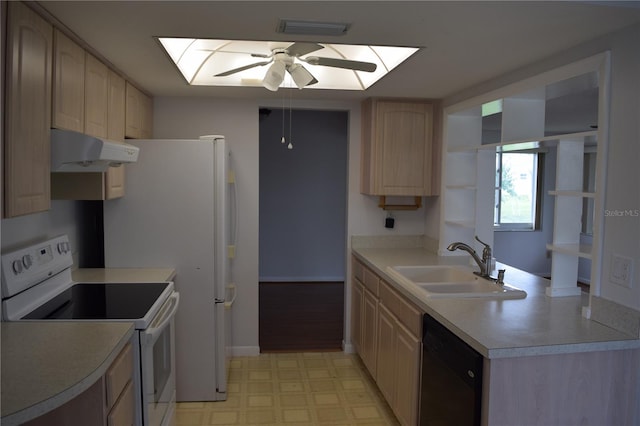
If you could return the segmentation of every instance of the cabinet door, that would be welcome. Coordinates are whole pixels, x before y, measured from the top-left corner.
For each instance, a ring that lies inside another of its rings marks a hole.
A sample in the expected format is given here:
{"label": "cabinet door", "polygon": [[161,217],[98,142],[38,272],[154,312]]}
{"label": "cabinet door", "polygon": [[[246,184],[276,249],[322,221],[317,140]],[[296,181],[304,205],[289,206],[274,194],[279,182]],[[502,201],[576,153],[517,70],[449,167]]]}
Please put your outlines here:
{"label": "cabinet door", "polygon": [[377,106],[375,129],[377,170],[376,177],[377,182],[376,186],[382,195],[425,195],[425,189],[430,187],[431,157],[433,125],[432,120],[432,105],[423,103],[399,102],[379,102]]}
{"label": "cabinet door", "polygon": [[107,111],[109,91],[109,71],[108,67],[92,55],[87,53],[85,67],[85,111],[84,132],[89,135],[104,138],[108,138],[108,115]]}
{"label": "cabinet door", "polygon": [[84,119],[85,67],[85,51],[78,45],[57,29],[54,32],[54,66],[53,77],[54,81],[53,92],[53,114],[52,127],[66,129],[80,132],[84,132]]}
{"label": "cabinet door", "polygon": [[51,90],[53,47],[53,27],[21,2],[8,2],[8,19],[6,53],[6,76],[4,160],[5,173],[4,188],[4,217],[11,217],[48,210],[50,206],[50,138],[51,116]]}
{"label": "cabinet door", "polygon": [[107,110],[107,138],[114,141],[124,141],[125,137],[125,80],[112,70],[108,70],[108,87]]}
{"label": "cabinet door", "polygon": [[119,398],[107,416],[107,426],[134,426],[135,422],[135,402],[133,389],[133,382],[129,381]]}
{"label": "cabinet door", "polygon": [[420,368],[421,352],[421,340],[412,334],[400,324],[396,322],[395,354],[396,364],[396,373],[395,371],[396,384],[395,388],[396,392],[393,407],[395,414],[402,425],[417,425]]}
{"label": "cabinet door", "polygon": [[375,378],[376,374],[376,360],[377,338],[377,331],[376,333],[378,310],[378,300],[372,293],[365,289],[364,291],[362,320],[361,353],[361,357],[370,374]]}
{"label": "cabinet door", "polygon": [[126,95],[125,118],[125,137],[130,138],[140,139],[142,134],[142,120],[140,115],[141,107],[140,105],[141,101],[141,92],[135,87],[128,82],[126,82]]}
{"label": "cabinet door", "polygon": [[360,354],[362,346],[362,319],[361,321],[364,292],[362,284],[354,277],[352,281],[351,308],[351,341],[355,351]]}
{"label": "cabinet door", "polygon": [[141,103],[140,101],[141,111],[140,113],[141,117],[141,139],[148,139],[152,138],[153,114],[153,102],[151,98],[143,93],[141,93]]}
{"label": "cabinet door", "polygon": [[[108,90],[107,117],[108,131],[108,139],[115,141],[124,141],[125,135],[125,80],[113,71],[109,69]],[[125,192],[125,165],[118,167],[111,167],[106,171],[105,186],[106,184],[105,193],[106,199],[112,199],[124,196]]]}
{"label": "cabinet door", "polygon": [[382,394],[392,407],[395,400],[396,380],[396,365],[398,361],[395,345],[396,327],[393,316],[386,308],[383,304],[379,304],[378,318],[377,339],[378,348],[377,351],[377,363],[376,382]]}

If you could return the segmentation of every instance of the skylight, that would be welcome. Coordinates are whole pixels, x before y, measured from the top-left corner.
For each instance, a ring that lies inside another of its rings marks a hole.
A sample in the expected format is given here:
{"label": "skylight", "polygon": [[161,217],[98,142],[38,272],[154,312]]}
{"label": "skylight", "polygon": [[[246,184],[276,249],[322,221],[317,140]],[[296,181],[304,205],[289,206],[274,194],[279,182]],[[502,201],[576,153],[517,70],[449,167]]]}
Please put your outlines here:
{"label": "skylight", "polygon": [[[292,45],[294,42],[279,42],[182,38],[169,38],[159,37],[158,39],[189,85],[260,87],[274,59],[273,51],[281,51]],[[344,90],[365,90],[420,49],[412,47],[374,46],[318,43],[318,50],[292,58],[294,64],[302,65],[318,82],[304,88]],[[305,61],[315,57],[366,62],[376,64],[375,71],[370,72],[339,68],[322,65],[314,65]],[[290,74],[288,72],[279,87],[297,87]],[[241,67],[249,67],[229,75],[215,76]]]}

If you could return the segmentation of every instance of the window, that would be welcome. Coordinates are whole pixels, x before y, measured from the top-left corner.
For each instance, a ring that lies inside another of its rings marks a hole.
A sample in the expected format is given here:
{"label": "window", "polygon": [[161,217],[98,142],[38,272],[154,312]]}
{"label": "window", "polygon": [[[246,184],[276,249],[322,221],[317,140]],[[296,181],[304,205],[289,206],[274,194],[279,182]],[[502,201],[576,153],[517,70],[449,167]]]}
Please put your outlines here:
{"label": "window", "polygon": [[542,153],[513,153],[497,152],[496,157],[496,175],[494,224],[495,230],[532,230],[539,229],[541,177]]}

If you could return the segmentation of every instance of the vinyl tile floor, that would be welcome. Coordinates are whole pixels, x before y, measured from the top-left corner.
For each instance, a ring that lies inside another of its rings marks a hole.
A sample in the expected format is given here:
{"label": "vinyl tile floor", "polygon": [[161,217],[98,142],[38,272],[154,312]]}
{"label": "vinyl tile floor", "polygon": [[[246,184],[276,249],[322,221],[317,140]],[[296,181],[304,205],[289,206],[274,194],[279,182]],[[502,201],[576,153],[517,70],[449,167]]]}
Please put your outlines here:
{"label": "vinyl tile floor", "polygon": [[294,353],[262,354],[257,357],[238,357],[230,359],[227,400],[216,402],[182,402],[177,404],[176,417],[176,426],[249,425],[324,425],[343,426],[370,425],[383,426],[399,424],[357,355],[340,352],[323,352],[319,353]]}

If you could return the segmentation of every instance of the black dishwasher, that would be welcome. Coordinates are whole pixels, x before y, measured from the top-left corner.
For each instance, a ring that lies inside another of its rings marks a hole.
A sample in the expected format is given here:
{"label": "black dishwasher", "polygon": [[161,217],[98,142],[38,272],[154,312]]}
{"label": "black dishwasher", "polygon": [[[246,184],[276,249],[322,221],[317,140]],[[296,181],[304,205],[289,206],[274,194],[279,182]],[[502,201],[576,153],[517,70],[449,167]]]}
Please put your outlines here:
{"label": "black dishwasher", "polygon": [[479,426],[481,421],[481,408],[483,357],[445,327],[429,315],[424,315],[423,322],[423,348],[421,388],[420,426]]}

